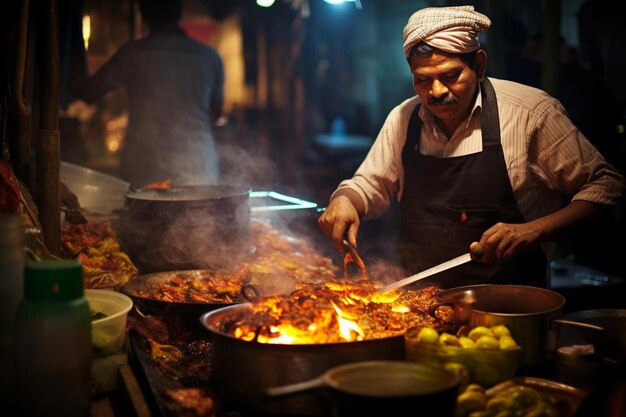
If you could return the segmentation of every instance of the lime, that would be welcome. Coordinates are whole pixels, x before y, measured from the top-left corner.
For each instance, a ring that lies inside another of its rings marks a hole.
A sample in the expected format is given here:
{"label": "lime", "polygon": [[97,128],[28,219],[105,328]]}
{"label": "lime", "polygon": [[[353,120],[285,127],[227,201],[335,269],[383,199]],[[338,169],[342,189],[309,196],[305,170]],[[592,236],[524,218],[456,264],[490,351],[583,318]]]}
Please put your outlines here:
{"label": "lime", "polygon": [[468,337],[474,341],[476,341],[482,336],[489,336],[494,337],[492,331],[488,328],[484,326],[478,326],[474,328],[469,332]]}
{"label": "lime", "polygon": [[499,338],[503,336],[511,336],[509,329],[504,325],[496,325],[491,327],[491,330],[496,338]]}
{"label": "lime", "polygon": [[474,391],[483,392],[484,394],[484,389],[481,385],[474,383],[470,384],[469,384],[465,390],[466,391]]}
{"label": "lime", "polygon": [[420,330],[417,336],[417,340],[420,342],[425,343],[438,343],[439,339],[439,335],[437,331],[434,329],[429,327],[425,327],[421,329]]}
{"label": "lime", "polygon": [[442,333],[439,337],[439,343],[444,345],[451,346],[460,346],[459,343],[459,339],[454,335],[447,333]]}
{"label": "lime", "polygon": [[475,342],[476,348],[481,349],[500,349],[500,344],[496,338],[492,336],[487,335],[483,335],[478,338]]}
{"label": "lime", "polygon": [[486,398],[484,393],[476,391],[466,391],[458,396],[457,401],[458,404],[468,411],[474,411],[485,410],[486,404]]}
{"label": "lime", "polygon": [[496,396],[488,400],[486,406],[487,410],[496,412],[510,407],[511,404],[509,402],[507,396],[497,395]]}
{"label": "lime", "polygon": [[504,350],[508,350],[517,348],[518,346],[515,340],[510,336],[501,336],[499,340],[500,349]]}
{"label": "lime", "polygon": [[463,336],[459,338],[459,345],[464,348],[475,348],[475,342],[471,339],[469,337]]}

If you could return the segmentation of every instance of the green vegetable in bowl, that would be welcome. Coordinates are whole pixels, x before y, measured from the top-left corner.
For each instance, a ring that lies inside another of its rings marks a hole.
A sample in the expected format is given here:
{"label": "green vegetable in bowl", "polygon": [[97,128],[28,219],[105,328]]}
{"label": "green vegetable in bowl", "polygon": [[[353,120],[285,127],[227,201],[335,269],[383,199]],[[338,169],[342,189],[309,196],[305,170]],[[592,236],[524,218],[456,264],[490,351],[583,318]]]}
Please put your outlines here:
{"label": "green vegetable in bowl", "polygon": [[106,314],[100,311],[90,310],[90,315],[91,321],[100,320],[98,319],[106,318],[107,316]]}
{"label": "green vegetable in bowl", "polygon": [[96,352],[107,349],[108,345],[114,342],[113,337],[107,333],[102,331],[94,330],[92,334],[92,341],[93,347]]}

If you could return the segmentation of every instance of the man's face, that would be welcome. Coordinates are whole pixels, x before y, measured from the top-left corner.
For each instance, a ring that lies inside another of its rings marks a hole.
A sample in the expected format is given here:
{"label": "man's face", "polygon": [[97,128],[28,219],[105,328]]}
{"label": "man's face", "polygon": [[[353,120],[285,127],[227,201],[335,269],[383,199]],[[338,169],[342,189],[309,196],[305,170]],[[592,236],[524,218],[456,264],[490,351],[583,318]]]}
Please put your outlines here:
{"label": "man's face", "polygon": [[451,134],[461,122],[466,119],[471,111],[478,88],[479,74],[483,74],[486,57],[482,50],[476,57],[476,69],[471,68],[457,56],[436,51],[432,55],[427,57],[413,56],[410,61],[410,66],[413,77],[413,85],[416,92],[420,97],[423,104],[431,111],[447,133]]}

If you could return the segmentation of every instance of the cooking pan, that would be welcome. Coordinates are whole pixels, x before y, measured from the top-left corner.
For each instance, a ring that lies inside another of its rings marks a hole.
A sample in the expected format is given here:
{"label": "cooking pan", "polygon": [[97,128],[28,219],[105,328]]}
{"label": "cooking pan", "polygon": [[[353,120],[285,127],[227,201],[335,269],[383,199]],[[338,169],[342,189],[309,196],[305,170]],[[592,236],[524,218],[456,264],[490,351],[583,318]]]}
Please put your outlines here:
{"label": "cooking pan", "polygon": [[[170,271],[140,275],[134,278],[123,286],[120,291],[128,296],[133,300],[134,304],[143,314],[165,316],[173,315],[179,317],[186,325],[189,330],[205,332],[198,324],[198,318],[204,313],[241,302],[243,298],[240,289],[234,298],[222,297],[223,301],[204,302],[200,301],[168,301],[154,297],[150,295],[159,293],[163,285],[171,285],[172,278],[179,278],[186,281],[203,280],[217,280],[215,272],[210,270],[185,270],[181,271]],[[242,282],[246,280],[248,276],[242,276]],[[235,296],[234,292],[229,294]]]}
{"label": "cooking pan", "polygon": [[317,377],[332,367],[353,362],[373,360],[404,360],[405,356],[403,335],[352,342],[320,344],[268,344],[238,339],[223,331],[223,326],[251,308],[251,304],[243,303],[207,312],[200,317],[200,323],[209,333],[213,341],[212,366],[212,384],[224,405],[262,414],[322,416],[330,415],[331,411],[328,407],[328,398],[322,393],[314,391],[300,393],[284,397],[269,397],[265,394],[268,388],[299,382]]}
{"label": "cooking pan", "polygon": [[456,398],[460,383],[460,377],[440,367],[403,361],[362,361],[335,367],[316,378],[298,383],[268,389],[268,396],[289,395],[302,391],[320,388],[329,389],[333,406],[338,416],[389,416],[415,415],[418,410],[436,410],[435,415],[442,417],[453,417],[455,413]]}
{"label": "cooking pan", "polygon": [[[626,309],[594,309],[568,313],[553,322],[559,324],[558,333],[558,345],[565,346],[579,344],[593,344],[600,355],[610,360],[626,364]],[[590,326],[580,326],[585,324]]]}
{"label": "cooking pan", "polygon": [[242,187],[223,185],[207,185],[170,188],[166,190],[139,190],[126,193],[124,208],[118,211],[114,226],[122,247],[127,252],[142,274],[172,270],[205,269],[224,267],[232,264],[249,253],[250,189]]}

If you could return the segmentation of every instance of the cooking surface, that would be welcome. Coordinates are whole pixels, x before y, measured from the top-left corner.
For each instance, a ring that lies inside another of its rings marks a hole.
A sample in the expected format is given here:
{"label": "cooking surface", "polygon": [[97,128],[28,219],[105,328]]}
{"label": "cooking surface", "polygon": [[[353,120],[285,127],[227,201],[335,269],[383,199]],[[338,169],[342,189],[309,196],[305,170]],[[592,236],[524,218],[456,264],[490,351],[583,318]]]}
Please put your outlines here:
{"label": "cooking surface", "polygon": [[[151,403],[152,415],[166,417],[185,417],[189,414],[184,409],[185,400],[206,406],[214,401],[219,401],[210,382],[212,372],[213,342],[207,332],[196,333],[197,329],[189,331],[177,315],[169,311],[160,315],[156,314],[151,318],[161,322],[161,325],[147,333],[152,338],[166,334],[155,351],[149,340],[134,329],[129,334],[129,353],[130,361],[144,393]],[[292,277],[280,280],[282,285],[288,280],[292,285],[298,274],[312,274],[324,281],[331,276],[335,277],[341,274],[341,269],[337,267],[331,268],[332,264],[340,265],[339,259],[332,260],[315,252],[308,241],[287,233],[280,233],[269,223],[261,222],[257,225],[270,226],[259,233],[255,246],[255,256],[247,259],[253,263],[258,274],[258,278],[278,273]],[[235,405],[223,409],[218,416],[252,416],[251,412],[238,409]],[[549,378],[554,376],[554,370],[550,368],[539,371],[533,370],[531,375]],[[260,288],[268,294],[275,292],[277,283],[272,286]],[[294,253],[300,253],[302,257],[294,259]],[[257,256],[269,253],[273,256]],[[315,266],[320,269],[308,269]]]}

